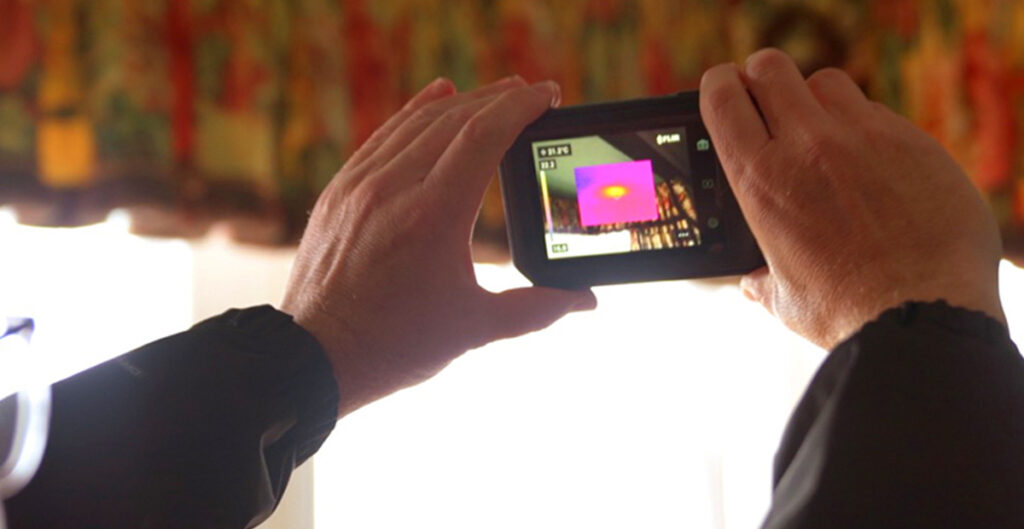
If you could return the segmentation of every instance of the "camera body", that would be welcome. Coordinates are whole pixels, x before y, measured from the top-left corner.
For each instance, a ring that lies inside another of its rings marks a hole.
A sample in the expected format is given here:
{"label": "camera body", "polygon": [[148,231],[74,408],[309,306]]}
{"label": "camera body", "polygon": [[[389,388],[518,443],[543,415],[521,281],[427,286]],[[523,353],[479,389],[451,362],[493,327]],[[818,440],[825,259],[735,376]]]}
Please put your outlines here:
{"label": "camera body", "polygon": [[661,97],[551,109],[524,130],[506,154],[499,169],[510,247],[515,266],[536,285],[564,288],[581,288],[593,285],[742,274],[764,265],[764,260],[729,187],[699,113],[696,91]]}

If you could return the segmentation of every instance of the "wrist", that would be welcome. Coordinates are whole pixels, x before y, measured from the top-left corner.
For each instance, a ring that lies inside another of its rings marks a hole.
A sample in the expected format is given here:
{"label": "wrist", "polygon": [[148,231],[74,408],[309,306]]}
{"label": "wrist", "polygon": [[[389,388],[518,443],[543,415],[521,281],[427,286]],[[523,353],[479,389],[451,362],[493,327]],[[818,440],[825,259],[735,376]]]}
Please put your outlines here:
{"label": "wrist", "polygon": [[289,293],[282,302],[280,310],[290,315],[294,323],[307,332],[319,345],[331,369],[332,374],[339,397],[337,418],[343,415],[341,411],[345,401],[341,380],[341,367],[338,360],[337,355],[331,346],[334,342],[329,335],[328,330],[304,307],[308,307],[309,303],[300,303]]}
{"label": "wrist", "polygon": [[1000,301],[998,283],[998,261],[994,264],[977,259],[963,260],[953,265],[935,263],[939,266],[928,267],[926,258],[919,258],[914,263],[895,264],[884,267],[872,266],[863,266],[860,272],[849,275],[842,289],[835,293],[837,299],[849,301],[835,305],[850,307],[836,320],[843,322],[840,332],[835,333],[833,345],[855,333],[866,324],[877,319],[884,311],[911,302],[928,303],[942,300],[951,306],[983,313],[1005,326],[1006,318]]}
{"label": "wrist", "polygon": [[922,292],[921,294],[893,291],[891,296],[878,297],[874,303],[862,305],[866,308],[859,314],[846,322],[845,332],[837,333],[836,338],[827,349],[831,349],[860,331],[866,325],[880,319],[886,314],[897,310],[906,312],[911,307],[937,305],[973,312],[986,316],[994,323],[1005,328],[1007,323],[998,295],[976,291],[959,291],[947,289],[944,293],[933,291]]}
{"label": "wrist", "polygon": [[339,419],[377,399],[371,390],[370,378],[373,374],[364,372],[357,363],[350,360],[359,346],[355,342],[342,317],[331,317],[315,310],[310,310],[297,307],[286,300],[282,305],[282,311],[292,314],[295,323],[312,335],[320,345],[330,366],[339,397],[337,415]]}
{"label": "wrist", "polygon": [[881,325],[918,326],[923,325],[934,326],[957,334],[968,335],[991,342],[1009,340],[1009,331],[1006,325],[986,312],[953,304],[944,299],[928,301],[912,300],[886,309],[866,324],[852,336],[858,335],[870,327]]}

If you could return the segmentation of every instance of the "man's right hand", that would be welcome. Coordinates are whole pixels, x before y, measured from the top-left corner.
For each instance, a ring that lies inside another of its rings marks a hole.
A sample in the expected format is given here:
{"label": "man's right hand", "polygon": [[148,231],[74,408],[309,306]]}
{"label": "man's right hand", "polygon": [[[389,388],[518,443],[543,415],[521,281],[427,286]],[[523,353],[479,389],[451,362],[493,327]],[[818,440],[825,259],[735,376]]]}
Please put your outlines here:
{"label": "man's right hand", "polygon": [[835,69],[820,70],[805,81],[790,57],[772,48],[751,55],[742,70],[729,63],[707,70],[701,82],[701,111],[737,200],[764,254],[768,266],[746,276],[741,285],[748,297],[760,302],[789,327],[824,348],[832,348],[884,311],[905,301],[946,299],[950,304],[984,312],[1005,323],[997,288],[1001,242],[994,218],[966,175],[934,139],[881,104],[869,101],[847,74]]}

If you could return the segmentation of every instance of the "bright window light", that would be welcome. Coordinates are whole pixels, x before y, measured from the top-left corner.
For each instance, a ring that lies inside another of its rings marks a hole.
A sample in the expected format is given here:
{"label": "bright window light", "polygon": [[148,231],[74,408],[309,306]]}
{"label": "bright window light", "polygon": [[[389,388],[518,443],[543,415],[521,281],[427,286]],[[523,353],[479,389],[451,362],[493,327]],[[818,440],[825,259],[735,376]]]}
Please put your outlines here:
{"label": "bright window light", "polygon": [[[106,222],[91,226],[71,229],[42,228],[19,225],[9,210],[0,209],[0,245],[3,249],[0,265],[0,315],[28,316],[36,319],[36,330],[32,339],[32,355],[36,358],[37,374],[51,380],[57,380],[165,335],[182,330],[192,323],[192,255],[188,244],[179,240],[141,238],[129,233],[129,219],[124,213],[114,212]],[[11,377],[13,373],[7,372],[0,377]]]}
{"label": "bright window light", "polygon": [[[721,283],[678,281],[598,288],[600,307],[592,313],[570,315],[547,330],[471,351],[434,379],[361,409],[343,420],[315,460],[315,527],[402,528],[406,527],[489,528],[670,528],[747,529],[759,526],[770,504],[772,459],[787,418],[825,353],[784,329],[759,306],[744,300],[735,286]],[[1007,313],[1019,338],[1024,326],[1024,271],[1006,263],[1001,268]],[[524,285],[526,281],[511,267],[477,266],[478,278],[492,290]]]}
{"label": "bright window light", "polygon": [[[771,462],[786,419],[825,354],[786,330],[758,306],[743,299],[734,285],[721,282],[675,281],[596,289],[601,305],[595,312],[570,315],[547,330],[473,350],[434,379],[364,408],[342,420],[316,459],[314,516],[317,527],[401,528],[443,526],[447,528],[676,527],[726,529],[758,527],[769,505]],[[223,309],[280,300],[293,252],[242,249],[215,237],[195,245],[176,240],[149,239],[130,235],[127,215],[115,213],[106,223],[74,230],[19,226],[10,212],[0,209],[0,314],[34,317],[38,323],[33,341],[34,369],[55,380],[184,328]],[[1024,271],[1004,261],[1000,271],[1002,297],[1013,336],[1024,341]],[[479,265],[476,273],[486,287],[497,290],[526,285],[526,280],[510,266]],[[0,365],[0,384],[8,385],[26,373]],[[307,491],[298,473],[289,495]],[[288,521],[280,527],[308,527]],[[305,519],[300,511],[288,520]],[[309,503],[300,497],[298,510]]]}
{"label": "bright window light", "polygon": [[[769,503],[771,458],[788,413],[823,353],[781,328],[759,307],[745,301],[733,285],[678,281],[596,289],[601,306],[592,313],[570,315],[547,330],[472,351],[431,381],[374,404],[343,420],[316,460],[316,527],[398,528],[411,526],[560,528],[565,527],[756,527]],[[525,283],[512,267],[478,266],[481,282],[497,290]]]}

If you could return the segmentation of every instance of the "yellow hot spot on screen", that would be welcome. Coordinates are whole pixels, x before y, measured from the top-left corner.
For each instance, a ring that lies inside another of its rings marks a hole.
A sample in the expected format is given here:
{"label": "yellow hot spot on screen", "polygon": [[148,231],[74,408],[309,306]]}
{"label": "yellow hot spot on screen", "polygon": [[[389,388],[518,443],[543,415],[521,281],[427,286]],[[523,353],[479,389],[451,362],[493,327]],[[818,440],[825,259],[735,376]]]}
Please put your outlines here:
{"label": "yellow hot spot on screen", "polygon": [[625,186],[619,185],[611,185],[606,187],[602,191],[603,195],[609,198],[618,199],[628,194],[629,190]]}

